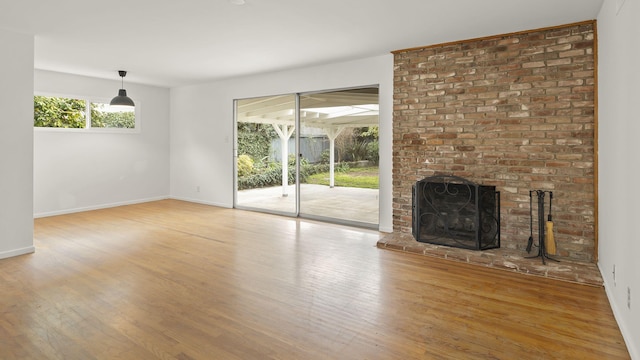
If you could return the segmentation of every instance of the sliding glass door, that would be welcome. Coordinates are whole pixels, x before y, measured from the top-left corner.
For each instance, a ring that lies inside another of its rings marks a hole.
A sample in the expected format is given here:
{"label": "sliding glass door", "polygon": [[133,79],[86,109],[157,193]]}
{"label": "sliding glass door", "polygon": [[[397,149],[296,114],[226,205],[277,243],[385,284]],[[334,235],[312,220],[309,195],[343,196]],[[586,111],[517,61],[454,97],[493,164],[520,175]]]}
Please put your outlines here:
{"label": "sliding glass door", "polygon": [[236,100],[236,184],[235,207],[252,209],[374,228],[378,226],[378,87],[354,89]]}
{"label": "sliding glass door", "polygon": [[296,94],[237,100],[235,108],[236,116],[236,186],[235,207],[252,209],[297,216],[296,156],[295,139],[296,109]]}
{"label": "sliding glass door", "polygon": [[301,160],[300,203],[299,212],[301,216],[329,220],[329,221],[374,227],[378,226],[378,198],[378,87],[305,94],[300,96],[300,124],[299,139],[301,151]]}

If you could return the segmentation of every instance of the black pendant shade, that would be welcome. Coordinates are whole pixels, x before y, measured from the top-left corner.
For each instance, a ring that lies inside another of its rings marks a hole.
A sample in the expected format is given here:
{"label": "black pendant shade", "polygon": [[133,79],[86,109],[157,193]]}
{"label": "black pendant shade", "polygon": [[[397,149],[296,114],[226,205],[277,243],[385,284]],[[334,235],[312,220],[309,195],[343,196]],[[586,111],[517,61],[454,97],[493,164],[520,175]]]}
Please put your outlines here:
{"label": "black pendant shade", "polygon": [[129,106],[134,107],[135,105],[132,99],[128,97],[125,89],[124,88],[123,82],[124,78],[125,77],[127,72],[122,70],[118,71],[118,72],[122,79],[122,87],[119,91],[117,96],[112,99],[110,103],[111,106]]}

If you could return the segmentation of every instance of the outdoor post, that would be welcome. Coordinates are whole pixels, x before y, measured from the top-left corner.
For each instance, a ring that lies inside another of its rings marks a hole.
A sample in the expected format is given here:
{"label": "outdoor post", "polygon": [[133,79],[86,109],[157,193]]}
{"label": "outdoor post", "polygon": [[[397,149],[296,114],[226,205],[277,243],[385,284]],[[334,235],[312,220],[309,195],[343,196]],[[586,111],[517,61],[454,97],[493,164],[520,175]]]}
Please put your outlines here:
{"label": "outdoor post", "polygon": [[335,185],[335,173],[334,175],[335,167],[335,140],[339,134],[344,130],[343,126],[338,128],[330,128],[324,129],[330,141],[330,155],[329,159],[330,167],[330,181],[329,185],[332,189]]}
{"label": "outdoor post", "polygon": [[284,123],[281,128],[276,124],[272,124],[273,128],[279,136],[281,141],[281,153],[282,175],[282,196],[287,198],[288,194],[288,143],[289,139],[293,133],[295,126],[290,127]]}

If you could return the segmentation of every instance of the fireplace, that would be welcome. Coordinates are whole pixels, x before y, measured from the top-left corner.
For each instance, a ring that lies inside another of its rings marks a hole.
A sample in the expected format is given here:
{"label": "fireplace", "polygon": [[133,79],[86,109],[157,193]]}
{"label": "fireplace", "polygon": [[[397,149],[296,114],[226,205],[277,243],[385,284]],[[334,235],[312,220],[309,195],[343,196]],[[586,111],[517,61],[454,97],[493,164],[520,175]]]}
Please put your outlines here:
{"label": "fireplace", "polygon": [[415,239],[421,242],[471,249],[482,250],[500,247],[500,194],[494,186],[480,185],[460,177],[447,175],[428,177],[415,183],[413,187],[412,220],[412,232]]}

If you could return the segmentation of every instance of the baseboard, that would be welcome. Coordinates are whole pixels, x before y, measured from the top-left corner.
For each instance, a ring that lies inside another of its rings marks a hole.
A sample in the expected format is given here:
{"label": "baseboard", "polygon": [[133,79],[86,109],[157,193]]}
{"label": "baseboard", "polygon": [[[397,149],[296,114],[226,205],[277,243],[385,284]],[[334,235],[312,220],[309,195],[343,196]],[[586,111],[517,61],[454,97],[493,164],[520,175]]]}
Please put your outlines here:
{"label": "baseboard", "polygon": [[233,205],[222,203],[205,201],[197,199],[182,197],[170,196],[169,199],[177,200],[195,203],[206,205],[219,207],[226,208],[233,208]]}
{"label": "baseboard", "polygon": [[[170,196],[170,199],[183,201],[196,203],[206,205],[219,207],[224,208],[233,208],[233,204],[213,202],[205,201],[186,197],[182,197]],[[393,227],[379,227],[377,230],[381,232],[388,233],[393,233]],[[319,220],[312,216],[306,216],[304,217],[314,220]],[[350,226],[351,222],[347,222],[345,224]],[[291,216],[290,215],[282,213],[284,216]],[[324,221],[321,217],[319,221]],[[338,221],[337,223],[342,223]],[[363,226],[366,227],[368,226]]]}
{"label": "baseboard", "polygon": [[56,211],[38,213],[34,213],[34,218],[38,218],[68,214],[81,212],[115,207],[143,203],[168,199],[168,196],[160,196],[162,197],[157,197],[141,199],[134,200],[114,203],[103,204],[92,206],[75,208]]}
{"label": "baseboard", "polygon": [[33,253],[35,252],[35,248],[34,246],[30,246],[28,247],[2,252],[0,252],[0,259],[3,259],[22,255],[27,254]]}
{"label": "baseboard", "polygon": [[[622,312],[618,306],[613,295],[610,291],[612,287],[608,281],[606,277],[603,276],[604,284],[605,291],[607,296],[615,318],[624,340],[630,355],[631,359],[636,360],[640,360],[640,349],[637,348],[638,344],[633,341],[629,330],[628,330],[625,322],[621,321],[624,317]],[[600,266],[599,261],[597,264],[600,271],[603,275],[605,273]]]}

